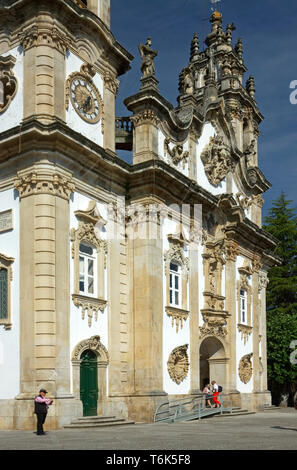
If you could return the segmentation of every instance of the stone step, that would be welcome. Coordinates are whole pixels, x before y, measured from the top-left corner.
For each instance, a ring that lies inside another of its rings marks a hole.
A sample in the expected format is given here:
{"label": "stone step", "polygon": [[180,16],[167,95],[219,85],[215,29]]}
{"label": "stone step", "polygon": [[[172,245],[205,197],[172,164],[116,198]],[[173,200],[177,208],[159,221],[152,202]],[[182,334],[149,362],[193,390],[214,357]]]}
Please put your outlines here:
{"label": "stone step", "polygon": [[216,415],[217,417],[236,416],[248,415],[255,414],[255,412],[253,411],[244,410],[240,409],[235,409],[237,410],[233,410],[232,413],[228,412],[222,412],[224,413],[220,415]]}
{"label": "stone step", "polygon": [[136,423],[133,421],[125,420],[123,421],[103,422],[99,422],[76,424],[72,424],[66,425],[65,424],[64,429],[77,429],[92,428],[96,428],[114,426],[133,425]]}
{"label": "stone step", "polygon": [[265,406],[263,410],[266,411],[277,410],[281,409],[281,407],[273,405],[269,406]]}
{"label": "stone step", "polygon": [[126,420],[123,418],[117,418],[114,416],[91,416],[87,417],[80,417],[73,420],[69,425],[65,425],[64,428],[74,428],[78,429],[83,428],[91,428],[96,427],[113,426],[126,425],[135,424],[135,422],[130,420]]}
{"label": "stone step", "polygon": [[111,416],[89,416],[79,417],[74,419],[73,422],[82,422],[82,423],[86,421],[97,421],[108,420],[119,419],[121,420],[125,418],[116,418],[115,414]]}

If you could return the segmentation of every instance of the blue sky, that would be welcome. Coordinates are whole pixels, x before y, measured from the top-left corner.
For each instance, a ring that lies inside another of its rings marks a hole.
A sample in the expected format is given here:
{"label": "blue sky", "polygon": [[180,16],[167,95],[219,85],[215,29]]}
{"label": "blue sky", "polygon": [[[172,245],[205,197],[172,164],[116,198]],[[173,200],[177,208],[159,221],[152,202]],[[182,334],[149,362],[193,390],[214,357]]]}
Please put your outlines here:
{"label": "blue sky", "polygon": [[[233,33],[234,44],[240,36],[243,41],[244,62],[248,70],[245,76],[245,80],[251,75],[255,76],[256,92],[255,96],[261,112],[265,118],[260,127],[261,133],[259,140],[259,166],[273,187],[264,194],[265,204],[263,210],[265,215],[274,199],[284,190],[288,198],[293,201],[292,205],[297,207],[297,105],[290,104],[290,83],[297,78],[297,0],[222,0],[219,5],[223,15],[223,26],[234,21],[236,29]],[[141,78],[138,44],[145,41],[149,35],[152,39],[152,47],[158,50],[158,55],[155,60],[156,76],[159,81],[159,92],[175,106],[178,92],[178,77],[181,70],[188,63],[191,40],[195,31],[199,34],[200,49],[203,41],[210,30],[209,18],[211,13],[210,0],[111,0],[111,28],[118,41],[134,56],[130,71],[121,77],[121,83],[117,100],[116,114],[122,116],[130,114],[123,104],[124,98],[138,92]]]}

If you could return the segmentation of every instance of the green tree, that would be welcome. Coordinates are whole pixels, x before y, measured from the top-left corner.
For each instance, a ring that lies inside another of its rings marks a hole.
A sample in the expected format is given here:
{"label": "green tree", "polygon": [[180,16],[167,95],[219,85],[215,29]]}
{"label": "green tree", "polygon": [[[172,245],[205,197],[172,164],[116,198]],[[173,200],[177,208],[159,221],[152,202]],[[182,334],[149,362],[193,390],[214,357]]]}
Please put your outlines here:
{"label": "green tree", "polygon": [[289,401],[292,405],[293,396],[297,389],[297,365],[293,364],[290,358],[293,351],[290,347],[293,341],[297,340],[297,220],[295,209],[289,207],[292,201],[287,200],[283,191],[277,200],[273,201],[273,206],[265,220],[264,229],[273,235],[279,241],[274,254],[280,258],[281,262],[269,271],[269,282],[267,290],[267,347],[268,379],[269,387],[272,393],[274,403],[278,403],[281,392],[288,392],[290,396]]}

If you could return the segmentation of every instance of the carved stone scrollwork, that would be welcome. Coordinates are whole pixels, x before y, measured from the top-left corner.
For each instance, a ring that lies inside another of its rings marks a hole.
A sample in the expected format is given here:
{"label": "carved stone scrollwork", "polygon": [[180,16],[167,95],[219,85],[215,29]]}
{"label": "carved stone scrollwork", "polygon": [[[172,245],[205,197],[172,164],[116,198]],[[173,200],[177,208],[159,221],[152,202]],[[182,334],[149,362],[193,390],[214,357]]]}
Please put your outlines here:
{"label": "carved stone scrollwork", "polygon": [[217,186],[226,177],[229,172],[234,170],[235,165],[231,158],[230,153],[230,149],[225,145],[223,141],[223,137],[216,135],[218,136],[211,137],[208,145],[204,149],[201,154],[201,159],[204,165],[204,169],[207,177],[209,181],[213,186]]}
{"label": "carved stone scrollwork", "polygon": [[131,120],[136,128],[139,125],[149,123],[154,125],[157,126],[160,124],[160,120],[156,114],[153,110],[145,110],[143,112],[130,117]]}
{"label": "carved stone scrollwork", "polygon": [[176,308],[170,306],[166,306],[165,309],[167,316],[171,318],[172,320],[172,328],[174,325],[174,321],[176,325],[176,333],[178,333],[179,329],[179,328],[183,329],[183,322],[186,321],[189,315],[189,311]]}
{"label": "carved stone scrollwork", "polygon": [[89,297],[78,294],[73,294],[72,296],[73,302],[76,307],[81,307],[82,316],[82,320],[84,320],[86,312],[88,319],[88,326],[91,327],[93,318],[97,321],[98,319],[98,312],[100,311],[103,313],[107,303],[107,301],[100,299],[94,298],[94,299]]}
{"label": "carved stone scrollwork", "polygon": [[170,142],[170,138],[166,138],[164,142],[164,154],[166,155],[168,154],[171,158],[174,165],[178,165],[181,161],[182,163],[183,170],[185,167],[185,165],[189,156],[189,152],[187,151],[183,151],[183,146],[181,145],[176,145],[171,150],[169,146]]}
{"label": "carved stone scrollwork", "polygon": [[57,28],[49,26],[43,29],[33,26],[28,30],[20,34],[20,41],[21,45],[25,51],[32,47],[41,46],[47,46],[52,47],[56,49],[65,54],[68,46],[69,41],[68,38],[60,33]]}
{"label": "carved stone scrollwork", "polygon": [[107,350],[100,340],[100,336],[97,335],[80,342],[75,348],[72,355],[72,359],[73,361],[80,360],[81,354],[86,350],[91,350],[95,352],[100,358],[101,359],[100,364],[101,362],[101,365],[103,360],[107,365],[109,362],[109,355]]}
{"label": "carved stone scrollwork", "polygon": [[226,318],[220,317],[222,318],[217,318],[212,316],[207,312],[203,312],[202,315],[203,315],[204,323],[199,329],[200,331],[200,337],[201,339],[205,337],[206,336],[213,336],[220,337],[223,339],[226,337],[227,333],[227,327],[226,329],[227,323],[225,319]]}
{"label": "carved stone scrollwork", "polygon": [[259,273],[259,290],[266,289],[269,283],[269,279],[268,278],[267,273]]}
{"label": "carved stone scrollwork", "polygon": [[15,64],[16,60],[13,56],[9,55],[10,56],[4,57],[0,56],[0,114],[5,112],[14,98],[16,94],[18,86],[17,80],[12,70]]}
{"label": "carved stone scrollwork", "polygon": [[242,324],[238,324],[238,330],[241,334],[241,340],[245,341],[244,342],[244,346],[247,343],[248,339],[252,332],[252,327],[247,325]]}
{"label": "carved stone scrollwork", "polygon": [[251,379],[253,372],[251,360],[253,353],[251,353],[242,357],[239,363],[238,372],[240,380],[245,384],[247,384]]}
{"label": "carved stone scrollwork", "polygon": [[47,194],[61,197],[61,198],[69,200],[70,194],[74,191],[75,187],[71,180],[68,178],[56,173],[44,175],[37,172],[32,172],[27,175],[23,176],[18,173],[17,177],[14,181],[14,188],[18,190],[20,198],[22,198],[33,195],[38,194]]}
{"label": "carved stone scrollwork", "polygon": [[115,95],[117,95],[120,82],[119,80],[113,77],[110,73],[111,72],[106,72],[104,78],[104,83],[105,87],[109,90]]}
{"label": "carved stone scrollwork", "polygon": [[187,352],[188,344],[187,344],[174,348],[170,355],[167,363],[167,367],[170,378],[177,384],[179,384],[187,377],[189,368],[189,361]]}
{"label": "carved stone scrollwork", "polygon": [[227,240],[225,243],[225,250],[226,260],[236,261],[237,257],[238,256],[240,251],[237,243],[231,240]]}

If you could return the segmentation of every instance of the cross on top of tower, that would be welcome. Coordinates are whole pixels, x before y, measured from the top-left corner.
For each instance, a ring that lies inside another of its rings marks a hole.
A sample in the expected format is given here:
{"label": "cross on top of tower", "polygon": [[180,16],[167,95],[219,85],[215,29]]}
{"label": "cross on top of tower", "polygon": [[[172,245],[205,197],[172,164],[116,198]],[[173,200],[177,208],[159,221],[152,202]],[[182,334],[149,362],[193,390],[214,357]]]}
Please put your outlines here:
{"label": "cross on top of tower", "polygon": [[214,5],[214,8],[211,9],[215,10],[214,9],[216,10],[217,8],[217,4],[222,0],[210,0],[211,4]]}

